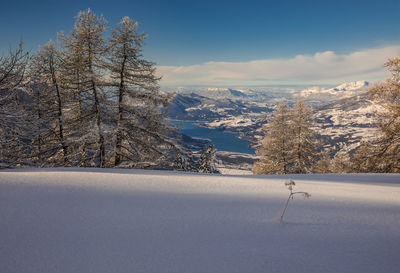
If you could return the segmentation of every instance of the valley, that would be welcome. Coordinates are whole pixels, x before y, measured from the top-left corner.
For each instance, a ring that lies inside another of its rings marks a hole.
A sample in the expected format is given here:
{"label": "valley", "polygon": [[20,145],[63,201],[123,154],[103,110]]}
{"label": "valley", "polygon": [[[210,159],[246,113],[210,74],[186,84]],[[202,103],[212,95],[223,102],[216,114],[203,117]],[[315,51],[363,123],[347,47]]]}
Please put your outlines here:
{"label": "valley", "polygon": [[[332,157],[339,151],[354,152],[362,140],[370,139],[375,136],[376,112],[382,111],[379,105],[369,99],[367,92],[369,84],[363,80],[344,84],[334,87],[311,87],[297,86],[265,87],[233,89],[227,88],[183,88],[177,89],[175,97],[169,109],[169,117],[174,120],[189,121],[196,121],[198,126],[225,132],[237,133],[241,139],[248,141],[251,148],[255,149],[258,143],[264,136],[263,129],[275,107],[281,102],[286,102],[290,105],[301,99],[313,108],[315,119],[315,129],[319,135],[323,148],[330,148]],[[252,153],[217,147],[219,152],[224,152],[225,156],[221,158],[222,162],[226,161],[226,154],[231,152],[235,153],[250,154]],[[189,136],[199,138],[199,135],[192,135],[187,132]],[[235,134],[225,136],[235,138]],[[249,157],[254,159],[254,154]],[[203,140],[203,145],[207,144]]]}

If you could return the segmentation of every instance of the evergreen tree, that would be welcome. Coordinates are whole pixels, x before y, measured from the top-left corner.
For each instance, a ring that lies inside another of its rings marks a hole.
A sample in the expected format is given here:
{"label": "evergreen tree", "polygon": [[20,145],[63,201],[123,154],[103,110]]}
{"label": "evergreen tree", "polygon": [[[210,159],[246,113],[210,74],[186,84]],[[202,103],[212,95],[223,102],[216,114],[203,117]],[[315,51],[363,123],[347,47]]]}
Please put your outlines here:
{"label": "evergreen tree", "polygon": [[179,171],[189,171],[188,163],[186,159],[180,154],[182,153],[178,153],[175,158],[174,162],[173,163],[173,169]]}
{"label": "evergreen tree", "polygon": [[195,159],[195,157],[191,151],[189,151],[189,153],[187,155],[187,171],[192,172],[199,172],[198,165]]}
{"label": "evergreen tree", "polygon": [[212,173],[216,172],[216,168],[215,164],[216,158],[216,151],[213,144],[210,144],[204,151],[201,155],[197,163],[198,168],[198,172],[205,173]]}

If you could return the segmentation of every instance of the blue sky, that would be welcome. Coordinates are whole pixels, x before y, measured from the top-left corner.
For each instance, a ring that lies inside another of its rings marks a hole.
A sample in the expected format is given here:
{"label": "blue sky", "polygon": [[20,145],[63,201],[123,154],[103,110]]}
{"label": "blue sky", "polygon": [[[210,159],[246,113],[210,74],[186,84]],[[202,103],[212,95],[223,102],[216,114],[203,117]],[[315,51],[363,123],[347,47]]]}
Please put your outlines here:
{"label": "blue sky", "polygon": [[[335,62],[358,52],[369,52],[374,49],[384,50],[382,64],[388,56],[384,54],[398,54],[397,48],[392,47],[400,45],[400,0],[370,1],[366,0],[328,1],[254,1],[216,0],[190,1],[122,0],[41,1],[22,0],[18,1],[6,1],[0,10],[0,52],[5,52],[10,45],[16,45],[22,36],[25,43],[25,47],[34,51],[50,39],[56,40],[56,33],[63,30],[68,33],[73,26],[73,20],[79,10],[91,8],[98,14],[103,14],[112,28],[124,16],[128,16],[139,22],[141,29],[149,35],[144,50],[145,57],[157,63],[161,72],[167,71],[165,84],[207,84],[208,80],[216,85],[231,84],[305,83],[312,82],[318,83],[339,82],[343,80],[352,80],[345,77],[328,79],[296,76],[270,77],[259,75],[255,77],[244,77],[235,83],[235,76],[226,74],[211,79],[209,75],[202,78],[192,76],[188,77],[188,73],[205,73],[204,70],[222,69],[220,64],[247,64],[253,61],[265,61],[269,68],[274,64],[273,60],[280,60],[288,65],[299,56],[314,57],[318,54],[329,52],[333,53],[335,58],[329,58]],[[375,80],[384,74],[368,74],[371,80]],[[178,71],[184,69],[187,73],[170,75],[172,71]],[[355,73],[354,80],[361,80],[363,74]],[[373,70],[373,67],[366,67],[362,70]],[[219,65],[210,67],[210,63]],[[242,68],[236,68],[236,74]]]}

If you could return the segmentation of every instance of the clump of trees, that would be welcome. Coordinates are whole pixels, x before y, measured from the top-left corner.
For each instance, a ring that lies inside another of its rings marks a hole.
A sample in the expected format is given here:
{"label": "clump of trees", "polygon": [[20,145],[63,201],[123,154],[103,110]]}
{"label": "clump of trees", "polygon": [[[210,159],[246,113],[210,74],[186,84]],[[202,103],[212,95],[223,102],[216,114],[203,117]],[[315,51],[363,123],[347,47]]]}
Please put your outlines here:
{"label": "clump of trees", "polygon": [[57,44],[51,41],[41,48],[35,55],[31,56],[23,50],[22,43],[16,51],[10,51],[8,55],[0,58],[0,164],[11,166],[19,165],[40,166],[125,167],[143,168],[168,165],[180,151],[174,139],[175,130],[166,120],[166,107],[173,97],[159,91],[159,79],[155,74],[155,65],[144,58],[142,54],[142,48],[146,35],[138,32],[138,23],[125,16],[111,32],[110,38],[104,37],[108,26],[105,19],[89,9],[80,12],[75,19],[75,25],[69,34],[60,33]]}
{"label": "clump of trees", "polygon": [[264,127],[265,137],[262,141],[257,152],[261,158],[254,166],[253,173],[258,174],[316,173],[366,173],[370,172],[379,173],[400,173],[400,57],[387,60],[385,65],[391,73],[391,77],[369,89],[370,98],[380,104],[384,110],[382,113],[377,113],[377,135],[374,139],[363,141],[357,150],[351,154],[343,148],[334,154],[329,148],[323,149],[321,148],[314,130],[312,111],[301,101],[296,104],[292,110],[284,103],[278,106],[268,124]]}
{"label": "clump of trees", "polygon": [[265,137],[258,148],[257,153],[262,158],[254,165],[253,174],[276,174],[299,173],[311,173],[317,158],[317,153],[318,145],[316,132],[313,129],[314,123],[312,111],[303,101],[299,101],[292,109],[285,103],[281,103],[274,112],[272,118],[264,128]]}
{"label": "clump of trees", "polygon": [[176,157],[173,164],[174,170],[181,171],[195,172],[206,173],[218,173],[216,166],[216,151],[213,144],[211,144],[205,148],[197,159],[195,157],[192,153],[188,153],[187,155],[179,154]]}

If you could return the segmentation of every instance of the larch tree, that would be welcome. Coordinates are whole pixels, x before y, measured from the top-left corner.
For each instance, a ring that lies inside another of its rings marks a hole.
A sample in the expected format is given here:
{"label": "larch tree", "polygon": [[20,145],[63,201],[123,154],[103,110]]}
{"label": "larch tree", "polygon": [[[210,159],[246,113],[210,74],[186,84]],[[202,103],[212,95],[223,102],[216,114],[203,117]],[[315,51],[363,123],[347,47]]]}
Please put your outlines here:
{"label": "larch tree", "polygon": [[258,174],[276,174],[299,173],[308,173],[312,172],[313,165],[315,164],[318,145],[315,131],[312,129],[314,121],[312,111],[303,101],[299,101],[292,110],[286,103],[280,104],[274,112],[270,122],[264,127],[265,137],[262,141],[257,153],[262,157],[255,165],[253,169],[253,173]]}
{"label": "larch tree", "polygon": [[[79,12],[76,18],[74,27],[69,37],[65,37],[62,33],[59,37],[63,44],[64,56],[64,82],[67,90],[74,90],[75,107],[76,120],[79,121],[72,126],[79,126],[78,130],[84,131],[77,135],[74,142],[80,142],[81,151],[80,166],[89,166],[106,167],[106,154],[105,139],[103,127],[103,121],[106,113],[104,105],[107,99],[104,88],[104,57],[106,53],[105,40],[103,37],[107,27],[105,19],[101,16],[97,16],[92,10],[88,10]],[[72,112],[69,116],[73,116]]]}
{"label": "larch tree", "polygon": [[111,71],[110,78],[110,84],[113,88],[117,102],[115,123],[114,160],[114,166],[150,167],[168,159],[170,151],[176,149],[174,140],[170,137],[173,129],[166,120],[165,108],[173,97],[160,92],[158,83],[159,79],[155,74],[155,64],[146,60],[142,57],[142,44],[147,35],[138,33],[138,23],[133,21],[128,17],[124,17],[114,30],[112,30],[109,42],[109,51],[107,67]]}
{"label": "larch tree", "polygon": [[253,168],[253,174],[285,174],[290,172],[291,164],[291,158],[290,158],[292,151],[291,118],[289,106],[285,103],[281,103],[274,112],[272,118],[264,127],[265,137],[262,141],[257,153],[261,158]]}
{"label": "larch tree", "polygon": [[294,107],[291,112],[291,127],[292,147],[291,156],[292,160],[291,173],[310,173],[314,164],[316,161],[316,150],[317,146],[316,137],[316,132],[312,128],[314,124],[313,114],[311,108],[307,107],[304,101],[300,100]]}
{"label": "larch tree", "polygon": [[85,93],[82,88],[84,80],[83,74],[85,69],[84,62],[85,58],[84,57],[83,47],[81,43],[71,38],[66,36],[62,32],[58,34],[59,44],[61,45],[60,56],[60,83],[64,93],[64,105],[66,105],[64,110],[65,130],[67,134],[68,160],[72,165],[79,166],[86,166],[86,144],[88,141],[88,132],[82,128],[88,128],[88,121],[85,117],[86,111],[83,110],[86,109]]}
{"label": "larch tree", "polygon": [[331,159],[330,157],[331,149],[328,148],[318,153],[319,160],[314,164],[312,171],[314,173],[330,173],[331,171]]}
{"label": "larch tree", "polygon": [[[66,165],[67,159],[67,147],[63,114],[64,102],[64,96],[60,86],[60,68],[59,70],[60,59],[59,52],[55,46],[54,42],[50,41],[38,51],[38,53],[33,57],[30,67],[31,82],[37,115],[37,120],[40,128],[38,145],[42,147],[47,146],[44,152],[48,162],[54,165]],[[41,136],[43,132],[46,136],[43,140]],[[46,145],[39,145],[44,141]]]}
{"label": "larch tree", "polygon": [[26,70],[29,59],[29,54],[23,50],[22,41],[16,50],[10,50],[8,55],[0,56],[0,165],[9,166],[21,163],[26,153],[29,153],[29,141],[30,137],[29,126],[25,119],[29,116],[24,107],[24,101],[29,98],[21,88],[26,75]]}
{"label": "larch tree", "polygon": [[385,65],[391,73],[391,77],[385,81],[372,87],[369,91],[371,98],[375,99],[386,110],[379,115],[378,132],[379,134],[377,138],[363,144],[355,155],[355,162],[360,163],[356,166],[360,171],[367,172],[400,172],[400,57],[387,60]]}
{"label": "larch tree", "polygon": [[330,166],[329,168],[330,172],[335,173],[348,173],[352,172],[352,165],[350,157],[347,151],[343,149],[342,149],[338,151],[330,162]]}

